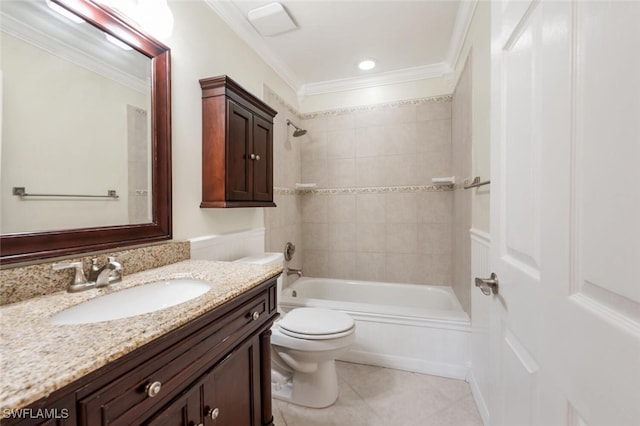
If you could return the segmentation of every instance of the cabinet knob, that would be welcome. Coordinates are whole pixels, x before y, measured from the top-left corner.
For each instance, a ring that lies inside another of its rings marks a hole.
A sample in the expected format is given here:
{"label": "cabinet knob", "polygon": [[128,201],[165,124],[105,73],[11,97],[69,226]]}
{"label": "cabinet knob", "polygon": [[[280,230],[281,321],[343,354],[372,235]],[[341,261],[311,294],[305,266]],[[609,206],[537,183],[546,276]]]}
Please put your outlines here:
{"label": "cabinet knob", "polygon": [[161,382],[157,381],[156,381],[146,385],[145,390],[146,394],[147,393],[148,397],[152,398],[156,396],[160,393],[161,387]]}
{"label": "cabinet knob", "polygon": [[208,415],[212,420],[216,420],[219,415],[219,409],[217,408],[213,408],[209,410]]}
{"label": "cabinet knob", "polygon": [[252,153],[251,155],[250,153],[250,158],[251,160],[255,160],[256,159],[256,155]]}
{"label": "cabinet knob", "polygon": [[253,312],[253,314],[251,316],[254,321],[259,319],[260,313],[256,311],[257,312]]}
{"label": "cabinet knob", "polygon": [[261,157],[259,155],[255,155],[255,159],[256,161],[260,160]]}

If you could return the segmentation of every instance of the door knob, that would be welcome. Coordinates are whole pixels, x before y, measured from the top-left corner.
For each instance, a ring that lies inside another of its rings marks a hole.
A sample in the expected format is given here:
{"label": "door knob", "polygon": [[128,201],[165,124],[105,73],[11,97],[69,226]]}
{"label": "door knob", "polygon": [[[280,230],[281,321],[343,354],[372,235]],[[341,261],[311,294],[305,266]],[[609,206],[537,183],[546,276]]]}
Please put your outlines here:
{"label": "door knob", "polygon": [[208,415],[212,420],[216,420],[218,418],[219,414],[219,409],[217,408],[213,408],[209,410]]}
{"label": "door knob", "polygon": [[479,287],[483,294],[488,296],[492,294],[498,294],[499,285],[498,282],[498,278],[496,274],[492,272],[490,278],[486,279],[475,277],[475,283],[476,287]]}

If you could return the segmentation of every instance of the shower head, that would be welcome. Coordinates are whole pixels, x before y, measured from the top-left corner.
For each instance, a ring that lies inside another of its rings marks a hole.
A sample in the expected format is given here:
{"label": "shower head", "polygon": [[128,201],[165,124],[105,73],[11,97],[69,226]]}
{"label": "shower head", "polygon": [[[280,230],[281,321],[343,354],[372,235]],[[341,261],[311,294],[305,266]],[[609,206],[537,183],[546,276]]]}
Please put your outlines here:
{"label": "shower head", "polygon": [[289,120],[287,118],[287,122],[286,120],[288,126],[290,125],[294,127],[296,129],[293,134],[294,137],[298,137],[303,135],[306,134],[307,131],[297,126]]}

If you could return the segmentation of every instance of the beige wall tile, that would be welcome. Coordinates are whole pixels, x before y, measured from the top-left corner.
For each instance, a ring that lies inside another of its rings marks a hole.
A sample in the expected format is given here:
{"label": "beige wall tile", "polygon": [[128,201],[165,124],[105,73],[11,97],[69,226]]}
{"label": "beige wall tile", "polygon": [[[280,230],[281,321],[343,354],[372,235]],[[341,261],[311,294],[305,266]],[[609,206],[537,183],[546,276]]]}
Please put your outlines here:
{"label": "beige wall tile", "polygon": [[302,214],[301,218],[303,223],[328,223],[327,197],[321,197],[323,196],[316,197],[308,195],[304,195],[301,197]]}
{"label": "beige wall tile", "polygon": [[421,122],[417,124],[417,146],[416,150],[420,153],[431,152],[438,152],[443,151],[450,152],[452,145],[452,136],[451,119],[445,120],[437,120]]}
{"label": "beige wall tile", "polygon": [[329,260],[328,251],[308,249],[305,245],[305,250],[303,268],[303,274],[312,277],[328,277],[328,268]]}
{"label": "beige wall tile", "polygon": [[329,186],[333,188],[347,188],[354,187],[356,182],[355,175],[355,158],[347,158],[345,159],[336,159],[329,161],[328,167],[329,173]]}
{"label": "beige wall tile", "polygon": [[305,250],[328,250],[329,248],[328,240],[329,226],[328,224],[318,224],[304,223],[302,229],[302,236],[303,246]]}
{"label": "beige wall tile", "polygon": [[356,158],[356,187],[379,187],[385,185],[385,157],[365,157],[363,158]]}
{"label": "beige wall tile", "polygon": [[327,132],[307,132],[307,134],[297,138],[293,138],[292,143],[300,144],[301,161],[318,160],[327,159]]}
{"label": "beige wall tile", "polygon": [[355,156],[355,129],[351,128],[347,129],[334,130],[327,132],[327,158],[331,159],[340,158],[349,158],[353,159]]}
{"label": "beige wall tile", "polygon": [[316,183],[318,187],[323,188],[328,187],[329,180],[327,170],[328,167],[327,160],[309,160],[301,162],[301,177],[302,183]]}
{"label": "beige wall tile", "polygon": [[357,127],[355,135],[355,149],[356,157],[362,157],[381,156],[385,154],[386,150],[386,143],[384,130],[384,126],[378,126],[374,127]]}
{"label": "beige wall tile", "polygon": [[386,255],[386,280],[391,282],[412,283],[421,283],[418,270],[418,256],[415,254],[397,254],[393,253]]}
{"label": "beige wall tile", "polygon": [[386,223],[417,223],[418,213],[417,203],[418,195],[417,193],[390,193],[385,195]]}
{"label": "beige wall tile", "polygon": [[345,113],[345,114],[332,115],[327,117],[327,131],[335,130],[348,129],[355,129],[356,118],[354,114]]}
{"label": "beige wall tile", "polygon": [[417,159],[415,155],[393,155],[385,157],[385,185],[390,186],[415,185],[426,184],[426,182],[421,180],[419,176],[418,171],[422,166],[419,167]]}
{"label": "beige wall tile", "polygon": [[353,251],[331,251],[329,254],[329,277],[333,278],[348,279],[354,279],[356,271],[356,253]]}
{"label": "beige wall tile", "polygon": [[330,196],[326,196],[327,200],[327,207],[329,222],[333,224],[340,223],[348,223],[355,224],[357,219],[356,206],[356,195],[334,195]]}
{"label": "beige wall tile", "polygon": [[418,225],[415,223],[410,224],[398,223],[386,223],[386,252],[395,254],[400,253],[408,253],[413,254],[417,253],[418,235]]}
{"label": "beige wall tile", "polygon": [[356,225],[357,235],[357,252],[369,252],[386,253],[386,229],[384,224],[368,223],[359,223]]}
{"label": "beige wall tile", "polygon": [[329,226],[329,251],[356,251],[356,226],[351,223],[331,223]]}
{"label": "beige wall tile", "polygon": [[417,127],[415,122],[410,123],[396,124],[384,126],[384,136],[386,143],[384,147],[384,154],[386,155],[415,154],[416,150],[417,132]]}
{"label": "beige wall tile", "polygon": [[386,255],[383,253],[378,253],[358,252],[356,256],[356,269],[354,278],[359,280],[382,281],[386,280]]}
{"label": "beige wall tile", "polygon": [[385,194],[358,194],[356,197],[356,205],[357,219],[358,223],[373,223],[384,224],[386,221],[386,201]]}
{"label": "beige wall tile", "polygon": [[449,192],[421,192],[416,195],[418,212],[418,223],[451,223],[453,220],[453,192],[447,191]]}
{"label": "beige wall tile", "polygon": [[429,102],[417,106],[416,115],[417,121],[439,120],[444,119],[451,119],[451,102]]}
{"label": "beige wall tile", "polygon": [[418,224],[418,253],[423,254],[446,254],[451,255],[453,249],[452,238],[452,228],[450,223],[441,223],[437,224]]}

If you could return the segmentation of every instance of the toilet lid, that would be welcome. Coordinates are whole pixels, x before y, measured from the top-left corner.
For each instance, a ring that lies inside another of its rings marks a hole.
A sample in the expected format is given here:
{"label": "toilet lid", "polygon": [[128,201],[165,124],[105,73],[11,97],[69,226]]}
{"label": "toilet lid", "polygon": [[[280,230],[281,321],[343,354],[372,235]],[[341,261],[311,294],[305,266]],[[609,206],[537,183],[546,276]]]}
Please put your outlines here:
{"label": "toilet lid", "polygon": [[354,326],[354,321],[349,315],[333,310],[318,308],[298,308],[289,312],[280,320],[278,324],[282,332],[293,337],[297,337],[315,339],[340,337],[348,333]]}

